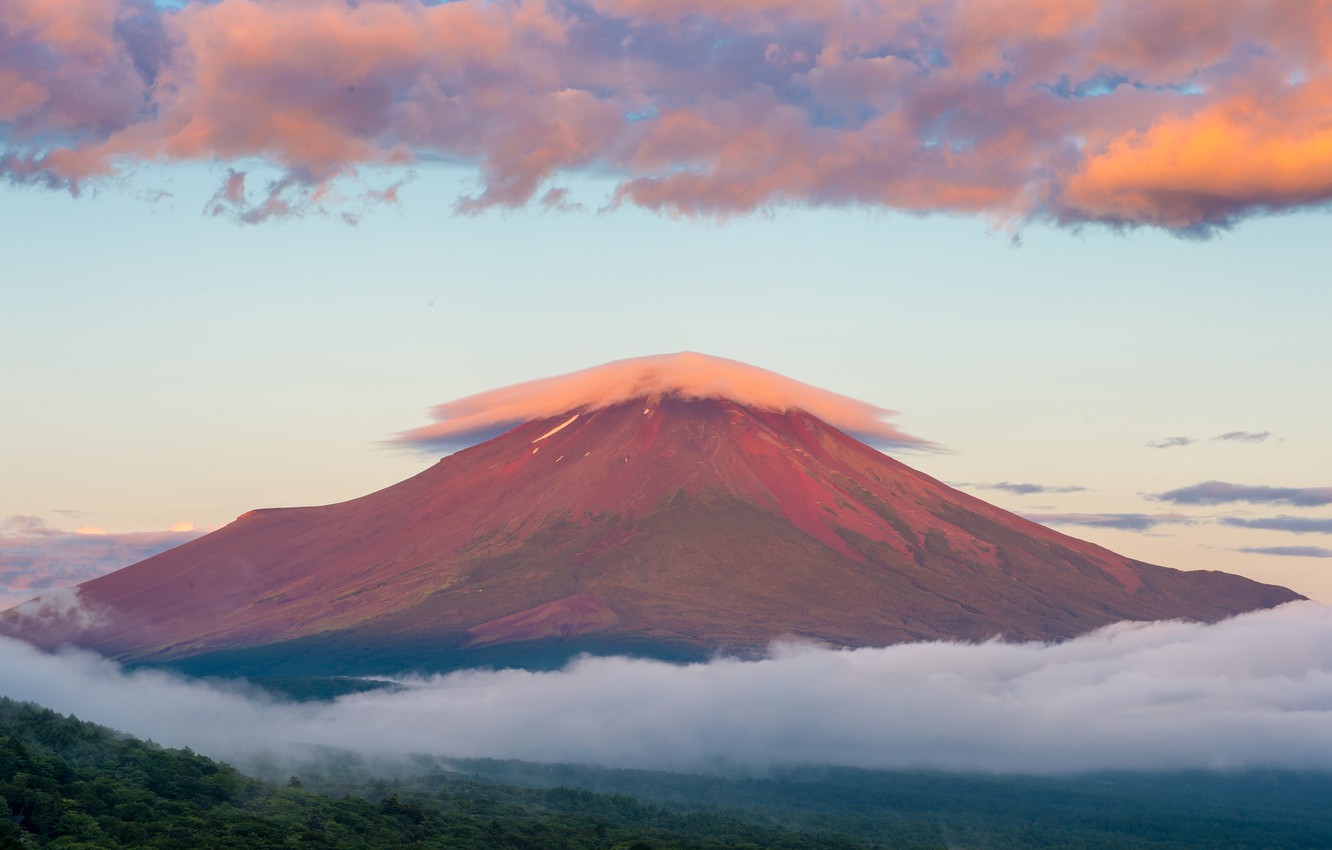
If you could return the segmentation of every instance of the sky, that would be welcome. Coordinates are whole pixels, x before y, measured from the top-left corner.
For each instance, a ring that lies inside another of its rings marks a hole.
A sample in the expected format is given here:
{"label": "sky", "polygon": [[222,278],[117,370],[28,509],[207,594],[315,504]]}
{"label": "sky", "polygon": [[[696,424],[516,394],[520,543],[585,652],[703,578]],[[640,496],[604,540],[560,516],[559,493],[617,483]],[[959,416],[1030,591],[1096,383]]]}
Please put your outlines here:
{"label": "sky", "polygon": [[890,448],[904,462],[997,504],[1140,560],[1186,569],[1227,569],[1332,603],[1332,335],[1325,259],[1332,185],[1332,12],[1326,2],[888,2],[628,0],[420,3],[415,0],[224,0],[156,5],[128,0],[13,0],[0,9],[0,606],[130,563],[259,507],[337,502],[389,485],[429,466],[439,454],[394,442],[397,434],[429,426],[435,405],[513,384],[634,357],[690,350],[729,358],[889,410],[893,427],[937,445]]}

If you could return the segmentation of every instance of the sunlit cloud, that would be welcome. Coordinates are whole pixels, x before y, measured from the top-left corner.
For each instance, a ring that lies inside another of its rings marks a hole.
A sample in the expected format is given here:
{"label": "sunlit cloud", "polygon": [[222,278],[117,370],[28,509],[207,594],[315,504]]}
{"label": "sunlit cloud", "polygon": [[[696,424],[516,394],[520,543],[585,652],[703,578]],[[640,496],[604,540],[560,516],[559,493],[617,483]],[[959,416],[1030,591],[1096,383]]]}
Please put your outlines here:
{"label": "sunlit cloud", "polygon": [[718,398],[757,408],[778,411],[803,410],[844,431],[884,447],[934,449],[936,444],[909,434],[886,421],[894,412],[740,362],[691,352],[621,360],[570,373],[498,388],[436,406],[430,413],[437,422],[401,434],[398,441],[431,449],[455,449],[476,443],[520,423],[613,406],[642,398],[669,396],[687,399]]}
{"label": "sunlit cloud", "polygon": [[780,646],[764,661],[721,660],[684,666],[621,658],[583,659],[558,672],[476,670],[401,682],[402,689],[346,696],[332,703],[291,705],[217,685],[146,671],[127,672],[109,661],[78,651],[48,656],[20,642],[0,638],[0,679],[5,693],[174,746],[185,746],[239,764],[310,755],[310,747],[348,748],[379,760],[420,753],[440,757],[491,757],[678,770],[829,764],[876,768],[920,768],[1048,773],[1102,769],[1257,768],[1332,769],[1332,609],[1305,601],[1245,615],[1213,625],[1178,622],[1117,624],[1064,643],[919,643],[877,649],[833,650],[802,646]]}
{"label": "sunlit cloud", "polygon": [[[716,218],[785,206],[857,206],[977,214],[1009,226],[1034,221],[1159,227],[1200,235],[1258,214],[1321,206],[1332,198],[1331,120],[1324,105],[1332,98],[1332,11],[1308,0],[1186,0],[1182,2],[932,0],[702,3],[691,0],[507,0],[441,3],[412,0],[205,0],[159,5],[143,0],[8,0],[0,9],[0,172],[13,182],[79,191],[152,162],[224,162],[231,168],[212,200],[199,199],[207,213],[252,223],[314,212],[360,215],[365,206],[397,199],[398,177],[386,187],[362,182],[371,165],[409,174],[413,165],[440,159],[473,164],[482,179],[478,193],[457,200],[461,213],[538,203],[557,210],[577,207],[562,180],[593,169],[617,182],[601,205],[633,204],[672,215]],[[277,175],[255,177],[255,164]]]}

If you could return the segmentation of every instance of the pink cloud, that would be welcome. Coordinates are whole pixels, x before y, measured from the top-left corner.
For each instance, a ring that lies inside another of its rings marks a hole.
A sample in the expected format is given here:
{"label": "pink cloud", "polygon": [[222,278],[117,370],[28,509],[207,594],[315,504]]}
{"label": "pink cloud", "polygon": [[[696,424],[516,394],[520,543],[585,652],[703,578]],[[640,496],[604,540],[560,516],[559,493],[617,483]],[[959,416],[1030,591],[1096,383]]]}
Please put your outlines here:
{"label": "pink cloud", "polygon": [[902,447],[935,448],[934,444],[906,433],[885,420],[894,412],[737,361],[690,352],[621,360],[566,374],[511,385],[438,405],[430,413],[437,422],[407,432],[398,437],[401,442],[429,447],[467,445],[518,423],[612,406],[643,398],[670,396],[687,399],[723,398],[756,408],[780,411],[803,410],[842,430],[877,443]]}
{"label": "pink cloud", "polygon": [[[619,177],[610,204],[635,204],[673,215],[721,217],[785,205],[865,205],[922,212],[965,212],[1004,221],[1102,222],[1200,232],[1264,212],[1317,206],[1331,200],[1332,7],[1303,0],[1181,0],[1175,3],[1109,0],[906,0],[742,0],[718,4],[699,0],[504,0],[431,4],[416,0],[195,0],[176,10],[160,10],[146,0],[12,0],[0,7],[0,169],[10,180],[73,189],[149,161],[225,161],[233,170],[205,211],[249,222],[396,199],[396,191],[357,185],[365,165],[400,167],[435,157],[473,162],[484,181],[480,193],[458,201],[463,213],[560,199],[561,177],[588,168]],[[263,187],[245,176],[254,161],[281,172]]]}
{"label": "pink cloud", "polygon": [[201,535],[204,531],[187,522],[176,523],[170,531],[111,533],[94,526],[84,526],[72,532],[54,528],[37,516],[17,515],[0,520],[0,611],[56,589],[77,584],[139,561]]}

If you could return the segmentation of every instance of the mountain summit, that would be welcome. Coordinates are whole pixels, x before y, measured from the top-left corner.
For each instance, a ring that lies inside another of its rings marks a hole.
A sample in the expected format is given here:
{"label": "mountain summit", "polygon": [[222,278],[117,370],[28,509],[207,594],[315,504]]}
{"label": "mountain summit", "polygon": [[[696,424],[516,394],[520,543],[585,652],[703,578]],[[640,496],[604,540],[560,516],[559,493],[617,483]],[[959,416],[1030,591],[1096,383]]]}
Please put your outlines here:
{"label": "mountain summit", "polygon": [[173,664],[194,672],[366,673],[493,664],[550,666],[581,651],[624,652],[690,660],[720,651],[758,655],[775,639],[796,638],[852,647],[941,638],[1060,639],[1118,620],[1186,618],[1210,621],[1299,598],[1293,591],[1218,572],[1182,572],[1137,562],[1015,516],[905,466],[806,412],[656,390],[643,396],[582,406],[520,424],[497,437],[453,454],[406,481],[352,501],[327,506],[253,510],[220,530],[81,586],[79,616],[30,616],[15,608],[0,618],[0,631],[48,646],[69,641],[127,661]]}

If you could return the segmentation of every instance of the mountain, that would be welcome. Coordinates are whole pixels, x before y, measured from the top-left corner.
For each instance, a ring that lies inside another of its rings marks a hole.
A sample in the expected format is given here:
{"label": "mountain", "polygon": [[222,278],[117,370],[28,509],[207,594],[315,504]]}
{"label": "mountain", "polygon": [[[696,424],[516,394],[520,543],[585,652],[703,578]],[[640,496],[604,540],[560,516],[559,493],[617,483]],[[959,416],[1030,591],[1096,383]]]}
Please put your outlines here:
{"label": "mountain", "polygon": [[655,395],[531,420],[384,490],[336,505],[250,511],[222,529],[80,586],[77,617],[50,608],[13,609],[0,618],[0,631],[50,647],[68,641],[131,662],[173,664],[193,672],[360,673],[491,664],[551,665],[584,650],[692,659],[723,651],[752,656],[783,637],[854,647],[939,638],[1061,639],[1122,619],[1188,618],[1207,621],[1300,598],[1289,590],[1218,572],[1183,572],[1137,562],[1015,516],[916,471],[801,410],[769,410],[725,399]]}

